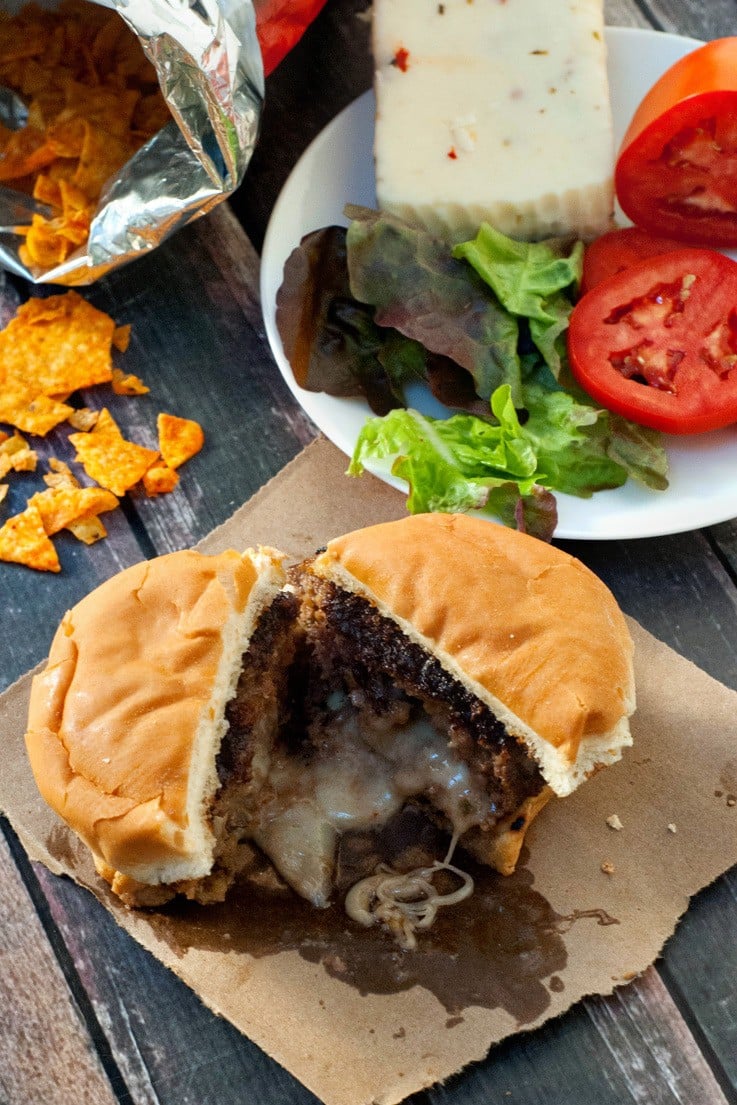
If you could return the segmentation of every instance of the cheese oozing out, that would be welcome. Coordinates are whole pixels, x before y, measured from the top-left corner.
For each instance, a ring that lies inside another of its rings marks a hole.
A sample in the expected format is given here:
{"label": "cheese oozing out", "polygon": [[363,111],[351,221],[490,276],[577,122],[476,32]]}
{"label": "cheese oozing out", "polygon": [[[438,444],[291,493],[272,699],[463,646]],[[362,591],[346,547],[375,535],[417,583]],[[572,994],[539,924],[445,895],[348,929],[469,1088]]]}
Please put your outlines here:
{"label": "cheese oozing out", "polygon": [[603,0],[443,0],[374,0],[374,43],[376,107],[375,155],[379,207],[455,242],[471,237],[485,220],[512,237],[531,240],[568,233],[591,239],[609,228],[613,209],[613,138],[603,28]]}
{"label": "cheese oozing out", "polygon": [[327,907],[332,890],[338,838],[344,832],[379,829],[414,796],[425,796],[445,815],[457,836],[481,822],[489,811],[489,797],[454,750],[425,717],[388,730],[372,729],[349,712],[337,712],[318,752],[307,760],[284,751],[273,753],[259,826],[252,836],[288,883],[315,906]]}

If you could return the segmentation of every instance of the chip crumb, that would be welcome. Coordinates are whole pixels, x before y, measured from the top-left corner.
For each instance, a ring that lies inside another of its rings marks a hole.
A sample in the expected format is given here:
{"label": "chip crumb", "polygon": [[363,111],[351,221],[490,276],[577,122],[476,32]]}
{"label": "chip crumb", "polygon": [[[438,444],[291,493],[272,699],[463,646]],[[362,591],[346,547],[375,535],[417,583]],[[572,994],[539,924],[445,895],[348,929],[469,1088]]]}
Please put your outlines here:
{"label": "chip crumb", "polygon": [[623,829],[623,825],[618,815],[615,813],[606,818],[606,823],[612,830],[619,831]]}
{"label": "chip crumb", "polygon": [[48,460],[48,464],[51,471],[43,476],[43,480],[46,485],[52,488],[65,487],[71,487],[76,488],[80,486],[79,481],[66,463],[51,455]]}
{"label": "chip crumb", "polygon": [[150,388],[137,376],[130,373],[126,373],[122,370],[118,368],[113,368],[112,373],[112,387],[115,394],[119,395],[132,396],[143,395],[150,392]]}
{"label": "chip crumb", "polygon": [[734,807],[737,803],[737,798],[730,795],[725,802],[728,807]]}
{"label": "chip crumb", "polygon": [[36,469],[38,461],[38,455],[35,450],[28,448],[24,448],[13,453],[9,458],[11,468],[15,471],[34,472]]}
{"label": "chip crumb", "polygon": [[609,861],[605,861],[601,863],[601,871],[607,875],[612,876],[615,871],[615,867],[613,863]]}
{"label": "chip crumb", "polygon": [[675,823],[672,823],[668,824],[667,828],[669,832],[675,834],[677,831],[677,827]]}
{"label": "chip crumb", "polygon": [[180,477],[176,471],[163,463],[154,465],[143,475],[143,485],[148,497],[153,497],[157,495],[172,492],[178,484]]}
{"label": "chip crumb", "polygon": [[74,411],[68,416],[67,420],[74,429],[83,432],[87,432],[94,428],[99,418],[99,411],[84,407]]}
{"label": "chip crumb", "polygon": [[90,515],[69,522],[65,528],[69,530],[75,538],[87,545],[93,544],[107,536],[107,530],[99,517],[95,515]]}
{"label": "chip crumb", "polygon": [[122,353],[126,352],[130,344],[131,328],[131,324],[127,323],[116,327],[113,333],[112,343],[115,348]]}

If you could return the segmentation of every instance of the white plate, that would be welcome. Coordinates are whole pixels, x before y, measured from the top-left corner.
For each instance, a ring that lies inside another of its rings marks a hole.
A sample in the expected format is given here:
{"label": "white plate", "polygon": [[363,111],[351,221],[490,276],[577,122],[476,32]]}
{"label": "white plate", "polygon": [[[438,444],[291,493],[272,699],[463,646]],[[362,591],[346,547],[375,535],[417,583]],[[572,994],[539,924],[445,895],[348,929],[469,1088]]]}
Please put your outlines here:
{"label": "white plate", "polygon": [[[308,392],[296,384],[275,325],[275,301],[287,257],[305,233],[332,224],[347,224],[342,212],[347,202],[376,207],[372,150],[374,113],[373,96],[369,91],[338,115],[311,144],[294,168],[273,211],[264,246],[261,271],[261,291],[266,331],[275,357],[285,379],[301,406],[328,438],[347,455],[352,454],[358,433],[370,411],[364,400],[335,398],[325,394]],[[618,539],[655,536],[695,529],[737,516],[737,433],[731,429],[687,438],[667,438],[667,449],[670,465],[670,488],[665,492],[652,492],[630,480],[620,489],[597,493],[587,501],[558,493],[559,523],[555,537],[575,539]],[[695,40],[652,31],[608,27],[609,74],[617,145],[642,97],[658,77],[678,59],[699,45]],[[438,413],[427,389],[420,388],[409,399],[425,413]],[[405,484],[387,479],[404,490]]]}

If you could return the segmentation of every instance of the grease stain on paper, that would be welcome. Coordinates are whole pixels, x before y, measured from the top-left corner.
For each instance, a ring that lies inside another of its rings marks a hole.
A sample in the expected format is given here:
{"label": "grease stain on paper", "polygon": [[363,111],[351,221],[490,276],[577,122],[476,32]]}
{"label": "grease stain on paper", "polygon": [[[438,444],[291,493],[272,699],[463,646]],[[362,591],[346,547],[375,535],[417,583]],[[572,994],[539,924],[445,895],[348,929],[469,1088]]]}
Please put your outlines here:
{"label": "grease stain on paper", "polygon": [[[575,922],[590,917],[602,924],[618,923],[602,910],[576,910],[561,916],[533,886],[533,874],[522,864],[513,875],[504,877],[465,858],[462,865],[472,873],[477,886],[471,898],[440,914],[431,930],[423,934],[417,951],[402,950],[381,928],[364,928],[349,920],[339,903],[318,911],[278,882],[266,861],[257,857],[250,874],[232,889],[225,904],[206,906],[181,901],[149,917],[158,934],[180,957],[191,947],[210,950],[222,949],[222,931],[229,932],[228,951],[256,959],[293,951],[363,995],[395,994],[418,986],[431,992],[448,1012],[448,1029],[462,1022],[461,1013],[469,1007],[506,1010],[521,1027],[540,1018],[562,986],[559,976],[568,964],[564,936]],[[359,872],[344,855],[341,868],[345,889]],[[385,838],[380,858],[401,865],[401,848],[393,856]],[[363,864],[368,860],[365,839],[356,850]],[[417,862],[415,847],[404,857],[409,866]]]}

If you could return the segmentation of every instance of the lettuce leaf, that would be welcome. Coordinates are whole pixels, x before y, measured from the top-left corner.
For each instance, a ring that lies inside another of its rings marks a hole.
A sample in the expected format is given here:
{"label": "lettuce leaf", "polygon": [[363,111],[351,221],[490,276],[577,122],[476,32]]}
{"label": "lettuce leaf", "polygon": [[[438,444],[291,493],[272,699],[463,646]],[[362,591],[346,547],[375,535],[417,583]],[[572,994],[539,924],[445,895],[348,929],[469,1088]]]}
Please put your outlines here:
{"label": "lettuce leaf", "polygon": [[[480,511],[549,541],[558,522],[554,497],[536,484],[530,472],[535,462],[506,430],[470,415],[458,414],[446,420],[436,420],[411,410],[394,410],[384,418],[371,419],[363,427],[348,471],[350,475],[361,475],[366,461],[372,462],[372,467],[384,467],[409,485],[408,509],[411,513]],[[510,390],[508,384],[501,389],[500,406],[506,408]],[[469,432],[475,436],[475,446],[469,443]]]}
{"label": "lettuce leaf", "polygon": [[519,323],[468,265],[453,258],[446,243],[392,216],[361,207],[349,206],[345,212],[352,220],[347,233],[347,258],[352,296],[375,309],[374,319],[379,326],[390,327],[421,343],[426,350],[451,359],[471,374],[477,395],[487,400],[498,386],[508,383],[516,400],[520,399]]}
{"label": "lettuce leaf", "polygon": [[482,511],[550,540],[557,520],[551,490],[588,498],[595,492],[622,486],[630,475],[655,488],[667,486],[664,474],[665,452],[647,435],[630,434],[617,425],[612,429],[610,413],[581,401],[555,384],[532,376],[524,386],[524,421],[514,406],[509,385],[500,386],[490,398],[494,423],[463,412],[439,421],[412,410],[395,410],[383,418],[369,420],[361,431],[348,472],[358,476],[366,465],[384,467],[409,484],[408,510],[413,513],[428,511]]}
{"label": "lettuce leaf", "polygon": [[561,353],[558,340],[567,328],[572,305],[570,298],[563,293],[565,289],[575,289],[580,282],[583,262],[584,243],[577,241],[572,246],[570,240],[552,239],[540,242],[521,242],[509,238],[484,222],[473,240],[459,244],[452,250],[454,258],[465,259],[493,290],[502,305],[512,314],[528,320],[531,339],[548,365],[557,376],[561,366]]}

